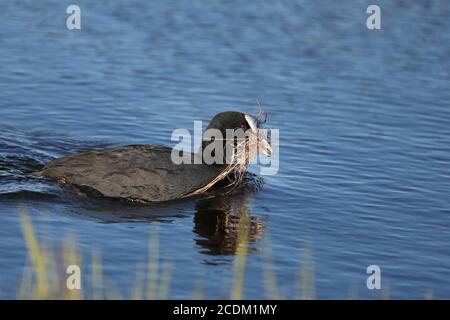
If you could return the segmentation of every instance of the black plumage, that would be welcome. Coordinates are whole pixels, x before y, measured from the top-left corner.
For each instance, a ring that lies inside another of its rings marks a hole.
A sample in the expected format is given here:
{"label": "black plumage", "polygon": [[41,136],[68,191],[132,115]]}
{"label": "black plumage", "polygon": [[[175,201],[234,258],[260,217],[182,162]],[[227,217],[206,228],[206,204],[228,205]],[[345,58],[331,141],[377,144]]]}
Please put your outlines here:
{"label": "black plumage", "polygon": [[[51,178],[63,184],[72,186],[89,194],[106,197],[146,202],[158,202],[183,198],[194,194],[209,184],[216,183],[217,178],[227,168],[227,164],[204,164],[201,153],[182,153],[183,158],[189,161],[181,164],[175,164],[171,158],[172,148],[150,144],[148,145],[133,145],[102,150],[94,150],[71,155],[51,161],[40,171],[35,174]],[[207,128],[217,128],[222,131],[242,127],[249,129],[250,125],[246,119],[245,114],[238,112],[224,112],[215,116]],[[210,141],[203,141],[203,146],[207,145]]]}

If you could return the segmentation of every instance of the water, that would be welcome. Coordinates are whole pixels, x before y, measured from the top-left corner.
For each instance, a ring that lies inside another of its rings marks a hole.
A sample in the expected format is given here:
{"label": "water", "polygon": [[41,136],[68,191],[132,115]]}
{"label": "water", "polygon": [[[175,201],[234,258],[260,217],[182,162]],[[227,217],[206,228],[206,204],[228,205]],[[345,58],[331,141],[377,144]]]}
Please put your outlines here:
{"label": "water", "polygon": [[[360,298],[378,299],[382,293],[366,289],[366,267],[373,264],[381,266],[383,290],[392,298],[450,298],[450,149],[449,145],[450,127],[450,6],[447,1],[378,1],[382,11],[382,30],[370,31],[365,28],[367,1],[344,1],[334,5],[327,1],[181,1],[177,2],[111,1],[107,3],[76,0],[82,11],[82,31],[68,31],[65,27],[67,1],[2,1],[0,8],[0,232],[0,296],[15,299],[27,256],[17,206],[28,209],[41,241],[60,244],[69,233],[77,235],[79,250],[87,261],[95,247],[101,252],[105,277],[127,296],[133,285],[137,266],[147,261],[149,233],[158,233],[161,263],[173,264],[169,298],[190,298],[199,286],[207,298],[227,298],[232,284],[236,231],[233,227],[243,212],[252,215],[244,294],[246,298],[267,298],[263,275],[267,267],[275,273],[279,295],[286,298],[298,298],[298,274],[307,261],[313,263],[316,298],[346,298],[355,293]],[[29,173],[53,158],[84,149],[139,143],[158,143],[171,146],[170,135],[174,128],[193,128],[193,120],[208,120],[219,111],[234,110],[255,113],[257,97],[269,112],[267,126],[280,129],[280,166],[278,174],[264,177],[262,190],[213,199],[191,199],[160,208],[134,207],[70,196],[50,181],[31,177]],[[306,247],[311,249],[311,258],[302,258]],[[267,264],[267,252],[272,252],[272,264]]]}

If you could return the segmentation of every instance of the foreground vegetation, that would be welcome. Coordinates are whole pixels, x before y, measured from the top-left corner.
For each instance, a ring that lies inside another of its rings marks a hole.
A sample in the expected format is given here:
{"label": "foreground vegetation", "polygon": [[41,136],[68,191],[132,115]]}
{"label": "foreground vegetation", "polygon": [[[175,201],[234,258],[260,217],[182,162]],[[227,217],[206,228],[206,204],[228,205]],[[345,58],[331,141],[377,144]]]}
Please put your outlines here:
{"label": "foreground vegetation", "polygon": [[[82,290],[68,289],[67,282],[68,276],[66,266],[86,266],[82,260],[81,255],[77,248],[76,236],[69,236],[57,250],[52,244],[47,243],[43,244],[38,241],[33,225],[27,211],[23,208],[19,208],[21,223],[28,254],[28,262],[24,269],[23,275],[18,290],[18,299],[164,299],[168,299],[172,278],[172,265],[167,261],[160,266],[159,247],[159,240],[157,232],[150,232],[148,251],[148,257],[146,265],[137,266],[134,284],[130,284],[130,296],[123,296],[120,290],[110,281],[104,278],[102,267],[101,251],[93,249],[89,263],[90,263],[89,287]],[[315,299],[315,284],[314,271],[311,247],[307,246],[299,257],[302,262],[298,275],[293,275],[293,280],[297,279],[295,296],[291,297],[282,296],[278,289],[276,276],[273,271],[273,260],[269,246],[264,252],[262,280],[264,285],[266,299]],[[244,297],[245,274],[247,259],[249,253],[250,215],[243,214],[237,222],[237,236],[229,298],[234,300],[252,297]],[[203,299],[202,289],[198,288],[192,290],[191,297],[195,299]],[[357,289],[353,285],[348,293],[348,298],[357,299]],[[382,290],[381,298],[389,298],[389,290]],[[424,298],[431,298],[430,292]]]}

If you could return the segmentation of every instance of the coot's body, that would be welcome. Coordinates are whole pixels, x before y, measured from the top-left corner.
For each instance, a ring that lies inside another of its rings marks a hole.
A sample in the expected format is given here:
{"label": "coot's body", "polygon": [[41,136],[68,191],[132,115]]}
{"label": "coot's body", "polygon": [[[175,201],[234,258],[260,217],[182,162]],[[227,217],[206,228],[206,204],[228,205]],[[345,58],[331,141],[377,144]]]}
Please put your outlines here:
{"label": "coot's body", "polygon": [[[173,163],[171,156],[172,148],[156,145],[132,145],[122,147],[102,150],[94,150],[71,155],[52,161],[36,174],[56,180],[60,183],[72,186],[84,193],[105,197],[144,202],[159,202],[183,198],[202,192],[224,178],[231,173],[232,168],[226,164],[204,164],[201,153],[182,153],[182,157],[187,160],[180,164]],[[257,129],[254,121],[247,115],[236,112],[224,112],[215,116],[208,127],[225,132],[226,129],[242,128],[246,129],[251,128],[257,135]],[[211,142],[203,140],[203,146]]]}
{"label": "coot's body", "polygon": [[[165,201],[186,197],[209,183],[224,170],[224,165],[215,165],[195,164],[194,160],[178,165],[171,161],[172,148],[156,145],[133,145],[111,149],[89,151],[54,160],[37,174],[57,180],[61,183],[76,186],[88,193],[96,194],[106,197],[148,202]],[[199,155],[184,153],[182,157],[191,158]]]}

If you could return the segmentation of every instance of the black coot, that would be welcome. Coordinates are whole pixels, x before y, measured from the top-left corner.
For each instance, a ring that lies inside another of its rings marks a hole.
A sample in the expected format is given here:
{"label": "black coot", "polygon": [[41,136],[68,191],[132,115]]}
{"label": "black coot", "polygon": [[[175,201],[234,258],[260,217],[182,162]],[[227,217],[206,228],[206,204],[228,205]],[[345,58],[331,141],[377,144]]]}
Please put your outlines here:
{"label": "black coot", "polygon": [[[143,202],[157,202],[173,200],[183,198],[201,193],[207,190],[218,182],[228,178],[235,184],[239,183],[248,163],[248,157],[229,163],[211,163],[205,160],[200,151],[196,153],[181,153],[185,163],[177,164],[172,160],[172,148],[156,145],[132,145],[116,148],[83,152],[54,160],[47,164],[37,175],[48,177],[70,186],[78,192],[89,195]],[[263,153],[270,154],[271,148],[259,132],[255,121],[251,116],[238,112],[224,112],[216,115],[206,129],[217,129],[226,137],[226,130],[241,128],[251,133],[245,140],[247,147],[250,140],[256,141]],[[203,150],[215,139],[207,139],[205,134],[202,144]],[[234,155],[236,154],[236,141],[233,141]],[[226,139],[222,142],[222,148],[226,149]]]}

